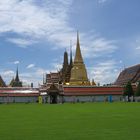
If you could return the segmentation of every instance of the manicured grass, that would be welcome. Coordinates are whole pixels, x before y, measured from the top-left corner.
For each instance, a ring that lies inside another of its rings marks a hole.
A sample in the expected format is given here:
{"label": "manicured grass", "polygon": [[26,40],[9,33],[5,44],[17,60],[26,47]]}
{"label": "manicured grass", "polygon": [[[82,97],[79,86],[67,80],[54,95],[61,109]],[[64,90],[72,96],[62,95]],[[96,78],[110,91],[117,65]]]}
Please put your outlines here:
{"label": "manicured grass", "polygon": [[44,105],[36,104],[14,104],[0,105],[0,140],[140,140],[140,103],[86,103],[78,104],[60,104],[54,105],[42,104]]}

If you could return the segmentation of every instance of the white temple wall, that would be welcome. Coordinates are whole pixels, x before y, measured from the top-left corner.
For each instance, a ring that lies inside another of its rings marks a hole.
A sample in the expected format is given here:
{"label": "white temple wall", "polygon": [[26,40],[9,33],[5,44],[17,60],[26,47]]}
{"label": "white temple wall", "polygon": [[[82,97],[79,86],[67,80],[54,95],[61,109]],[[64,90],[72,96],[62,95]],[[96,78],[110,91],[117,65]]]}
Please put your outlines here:
{"label": "white temple wall", "polygon": [[[63,96],[58,96],[57,99],[58,103],[67,102],[71,103],[82,102],[109,102],[110,100],[110,96],[108,95],[99,95],[101,96],[93,95],[95,96],[91,95],[93,96],[65,96],[61,97]],[[0,97],[0,103],[36,103],[38,101],[38,97],[34,96],[36,97]],[[124,100],[123,97],[124,96],[118,95],[112,95],[112,101],[122,101]],[[50,103],[50,97],[48,96],[42,96],[43,102],[44,103]],[[139,102],[140,98],[136,98]]]}
{"label": "white temple wall", "polygon": [[[64,96],[64,102],[74,102],[72,103],[77,102],[109,102],[110,100],[110,96],[108,95],[103,95],[97,96],[98,95],[94,96]],[[112,101],[122,101],[123,99],[121,95],[112,95],[111,99],[112,97]]]}
{"label": "white temple wall", "polygon": [[34,96],[36,97],[0,97],[0,103],[36,103],[38,101],[38,97]]}

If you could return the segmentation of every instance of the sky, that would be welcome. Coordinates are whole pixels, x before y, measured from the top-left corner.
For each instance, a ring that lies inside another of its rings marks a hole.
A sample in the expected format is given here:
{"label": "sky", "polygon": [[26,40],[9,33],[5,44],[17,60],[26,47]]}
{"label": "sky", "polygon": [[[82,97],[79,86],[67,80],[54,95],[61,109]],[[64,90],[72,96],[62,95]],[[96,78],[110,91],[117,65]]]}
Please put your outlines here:
{"label": "sky", "polygon": [[69,53],[70,42],[72,42],[73,59],[74,58],[76,46],[76,39],[77,29],[79,32],[81,48],[83,57],[87,70],[89,79],[101,84],[113,83],[117,78],[119,74],[123,69],[134,65],[139,64],[140,56],[140,7],[139,9],[140,1],[138,0],[0,0],[0,73],[7,85],[15,75],[18,64],[20,79],[24,85],[29,85],[32,81],[36,87],[37,86],[42,83],[43,75],[46,73],[55,72],[61,69],[63,62],[63,54],[66,49]]}

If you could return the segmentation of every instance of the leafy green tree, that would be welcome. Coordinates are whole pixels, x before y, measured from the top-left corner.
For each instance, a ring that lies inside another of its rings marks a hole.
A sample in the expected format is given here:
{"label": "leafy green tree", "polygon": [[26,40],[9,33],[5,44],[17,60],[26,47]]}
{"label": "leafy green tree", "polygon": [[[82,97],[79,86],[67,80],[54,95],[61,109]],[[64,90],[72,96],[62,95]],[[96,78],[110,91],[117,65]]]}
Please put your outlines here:
{"label": "leafy green tree", "polygon": [[140,82],[139,80],[138,85],[136,89],[135,95],[138,96],[140,96]]}
{"label": "leafy green tree", "polygon": [[130,102],[130,97],[133,96],[134,96],[134,92],[132,87],[131,82],[128,82],[124,88],[124,93],[123,94],[124,96],[128,96],[128,102]]}

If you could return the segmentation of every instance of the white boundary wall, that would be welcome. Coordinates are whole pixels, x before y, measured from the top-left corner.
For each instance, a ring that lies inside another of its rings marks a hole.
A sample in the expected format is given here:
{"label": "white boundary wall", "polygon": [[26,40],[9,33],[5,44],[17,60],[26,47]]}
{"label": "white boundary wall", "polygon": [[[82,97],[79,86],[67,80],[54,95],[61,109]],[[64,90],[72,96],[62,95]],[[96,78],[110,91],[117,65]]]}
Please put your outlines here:
{"label": "white boundary wall", "polygon": [[[110,99],[108,98],[110,98],[109,95],[103,95],[99,96],[95,95],[96,96],[64,96],[64,102],[74,102],[72,103],[77,102],[109,102]],[[120,95],[112,95],[112,101],[123,101],[123,97]]]}
{"label": "white boundary wall", "polygon": [[0,103],[36,103],[38,101],[38,97],[34,96],[29,97],[27,96],[23,97],[0,97]]}

